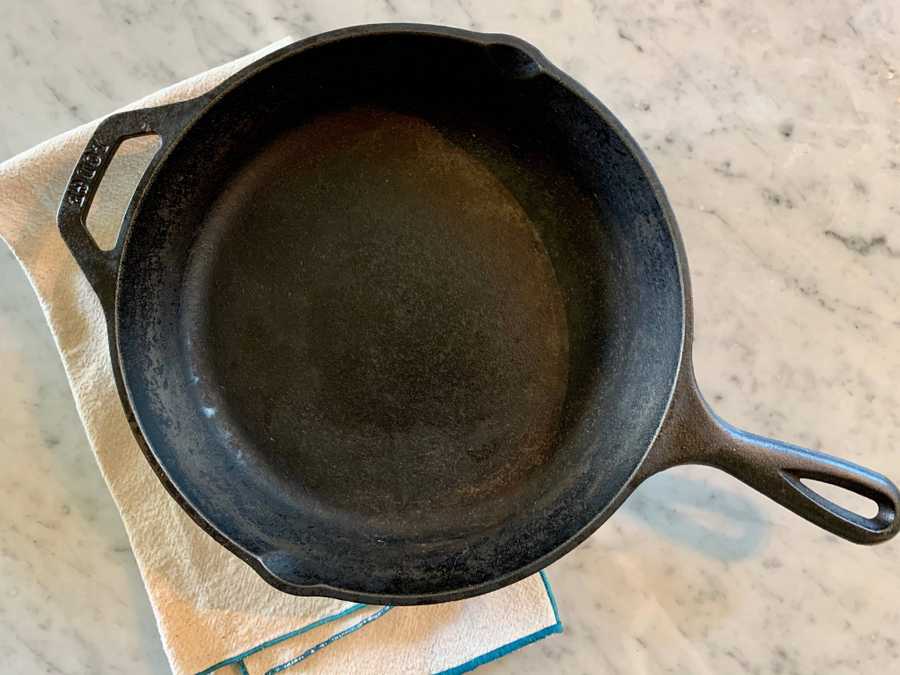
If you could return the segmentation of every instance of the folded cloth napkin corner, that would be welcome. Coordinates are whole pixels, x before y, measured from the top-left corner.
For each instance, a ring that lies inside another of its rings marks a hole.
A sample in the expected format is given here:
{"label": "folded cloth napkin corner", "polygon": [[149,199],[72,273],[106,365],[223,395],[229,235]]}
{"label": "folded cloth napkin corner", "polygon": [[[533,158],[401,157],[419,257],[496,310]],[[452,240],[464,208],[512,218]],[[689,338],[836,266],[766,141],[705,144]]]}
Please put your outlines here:
{"label": "folded cloth napkin corner", "polygon": [[[301,598],[277,592],[196,526],[167,495],[135,443],[116,394],[106,343],[105,322],[98,302],[57,231],[56,210],[69,176],[97,123],[92,122],[52,139],[0,164],[0,236],[14,253],[33,286],[57,344],[82,422],[104,477],[121,514],[154,612],[165,651],[174,674],[236,673],[254,675],[295,672],[349,675],[356,673],[462,673],[562,629],[550,586],[542,573],[487,595],[451,603],[419,607],[374,607],[325,598]],[[133,103],[129,108],[147,107],[198,96],[259,57],[292,41],[288,37],[259,51],[189,79]],[[100,188],[123,204],[134,184],[119,180],[112,167]],[[91,232],[114,232],[119,224],[114,212],[93,209]],[[118,155],[131,153],[124,145]]]}

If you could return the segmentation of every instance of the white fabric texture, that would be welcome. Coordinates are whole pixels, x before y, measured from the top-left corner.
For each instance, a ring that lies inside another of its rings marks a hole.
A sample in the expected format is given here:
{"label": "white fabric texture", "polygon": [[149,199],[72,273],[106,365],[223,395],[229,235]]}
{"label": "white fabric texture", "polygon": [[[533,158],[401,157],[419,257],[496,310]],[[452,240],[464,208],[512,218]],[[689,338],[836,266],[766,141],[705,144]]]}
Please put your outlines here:
{"label": "white fabric texture", "polygon": [[[77,407],[104,478],[121,513],[157,622],[166,654],[174,673],[214,672],[231,673],[299,672],[314,673],[431,673],[473,666],[561,629],[549,589],[540,574],[486,596],[436,606],[382,609],[323,598],[300,598],[274,591],[243,563],[216,543],[186,516],[164,490],[133,439],[115,390],[107,346],[105,323],[98,300],[58,234],[55,213],[70,174],[95,126],[95,121],[50,140],[0,165],[0,235],[16,255],[34,287],[60,352]],[[137,172],[137,163],[147,159],[152,148],[143,138],[122,146],[103,182],[89,220],[98,242],[113,237],[135,181],[119,178]],[[285,44],[287,40],[167,88],[127,107],[145,107],[189,98],[203,93],[260,55]],[[265,647],[265,643],[294,633],[291,637]],[[119,204],[118,212],[103,204]]]}

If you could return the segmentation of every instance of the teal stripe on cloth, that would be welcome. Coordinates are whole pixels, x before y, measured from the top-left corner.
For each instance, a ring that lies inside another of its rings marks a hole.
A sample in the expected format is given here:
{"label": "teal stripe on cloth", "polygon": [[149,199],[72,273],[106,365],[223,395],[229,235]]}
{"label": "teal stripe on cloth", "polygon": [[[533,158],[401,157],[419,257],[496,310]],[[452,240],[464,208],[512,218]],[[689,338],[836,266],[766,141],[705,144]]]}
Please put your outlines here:
{"label": "teal stripe on cloth", "polygon": [[[461,664],[433,675],[460,675],[499,658],[550,635],[563,632],[563,625],[560,618],[557,602],[545,573],[541,570],[540,575],[554,614],[555,623]],[[350,615],[369,606],[362,604],[355,604],[341,611],[264,642],[239,654],[219,662],[195,675],[209,675],[226,666],[234,665],[238,667],[240,675],[249,675],[243,660],[258,652],[319,627]],[[266,675],[274,675],[306,659],[336,641],[356,631],[387,613],[392,606],[386,606],[307,650],[298,656],[267,671]]]}
{"label": "teal stripe on cloth", "polygon": [[302,627],[266,641],[235,656],[227,658],[204,670],[200,671],[195,675],[209,675],[226,666],[237,664],[246,672],[246,668],[242,661],[249,656],[279,643],[307,632],[321,626],[343,618],[366,607],[366,604],[354,604],[346,609],[313,622]]}
{"label": "teal stripe on cloth", "polygon": [[554,613],[555,623],[549,626],[502,646],[464,663],[438,673],[434,675],[460,675],[471,671],[485,664],[500,658],[550,635],[563,632],[563,625],[560,619],[556,600],[544,571],[540,571],[540,574]]}
{"label": "teal stripe on cloth", "polygon": [[275,675],[280,672],[287,669],[308,658],[329,645],[360,629],[369,623],[379,618],[392,609],[392,606],[385,606],[376,612],[345,629],[331,636],[327,639],[308,649],[301,654],[283,663],[268,670],[265,675]]}

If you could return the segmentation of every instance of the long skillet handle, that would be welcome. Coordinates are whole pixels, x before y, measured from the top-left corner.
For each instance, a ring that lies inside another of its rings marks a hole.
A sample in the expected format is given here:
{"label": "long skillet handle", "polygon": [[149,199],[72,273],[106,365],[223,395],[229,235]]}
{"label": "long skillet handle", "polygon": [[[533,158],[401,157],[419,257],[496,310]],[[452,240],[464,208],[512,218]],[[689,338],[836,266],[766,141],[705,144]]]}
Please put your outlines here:
{"label": "long skillet handle", "polygon": [[200,98],[158,107],[126,111],[112,114],[98,125],[75,167],[62,198],[57,216],[59,230],[70,251],[97,294],[105,310],[108,314],[114,300],[118,262],[129,221],[127,212],[115,246],[110,250],[102,250],[89,233],[86,223],[88,214],[99,185],[118,147],[127,139],[147,135],[158,135],[161,140],[160,148],[148,167],[135,193],[140,195],[145,178],[151,174],[164,149],[175,139],[184,127],[185,119],[197,108]]}
{"label": "long skillet handle", "polygon": [[[723,421],[710,409],[697,388],[690,365],[682,373],[669,414],[652,451],[641,470],[641,479],[670,466],[682,464],[706,464],[723,470],[809,521],[834,534],[858,544],[875,544],[891,538],[900,531],[900,493],[894,483],[884,476],[848,461],[742,431]],[[875,502],[878,512],[872,517],[867,517],[840,506],[803,483],[802,479],[815,480],[841,487]]]}

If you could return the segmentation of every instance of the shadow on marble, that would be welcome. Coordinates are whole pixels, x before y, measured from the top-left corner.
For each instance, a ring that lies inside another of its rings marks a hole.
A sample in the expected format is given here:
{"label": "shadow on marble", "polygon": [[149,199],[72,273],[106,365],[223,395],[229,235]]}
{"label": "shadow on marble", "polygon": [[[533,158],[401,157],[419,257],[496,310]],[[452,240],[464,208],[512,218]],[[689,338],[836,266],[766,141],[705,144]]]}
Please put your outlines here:
{"label": "shadow on marble", "polygon": [[751,557],[764,547],[770,526],[751,499],[718,486],[706,479],[685,475],[686,470],[675,468],[650,478],[625,502],[622,511],[634,517],[674,543],[693,550],[707,557],[729,562]]}

